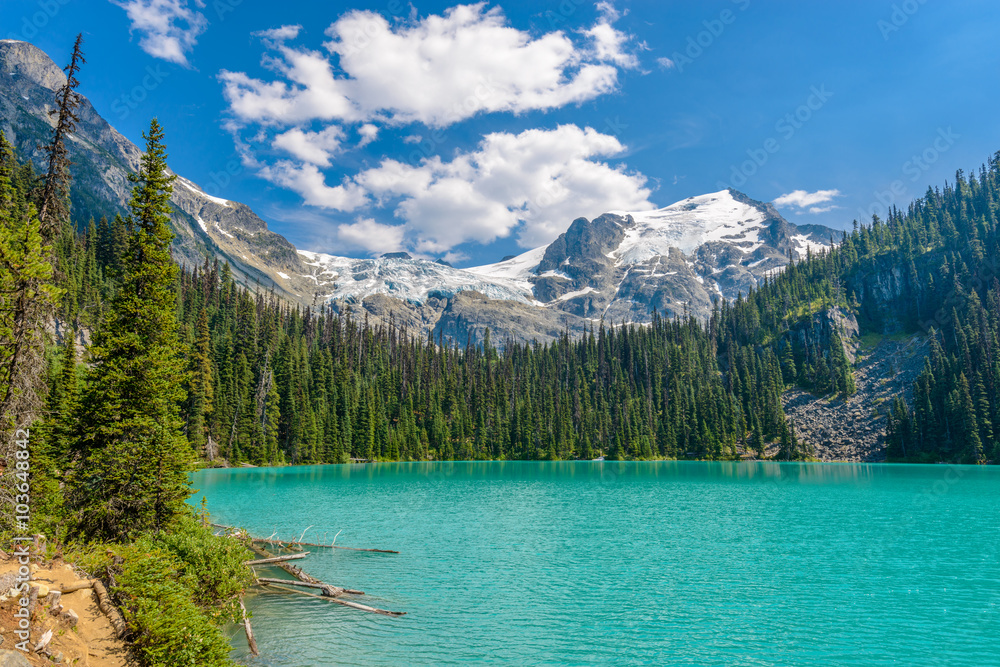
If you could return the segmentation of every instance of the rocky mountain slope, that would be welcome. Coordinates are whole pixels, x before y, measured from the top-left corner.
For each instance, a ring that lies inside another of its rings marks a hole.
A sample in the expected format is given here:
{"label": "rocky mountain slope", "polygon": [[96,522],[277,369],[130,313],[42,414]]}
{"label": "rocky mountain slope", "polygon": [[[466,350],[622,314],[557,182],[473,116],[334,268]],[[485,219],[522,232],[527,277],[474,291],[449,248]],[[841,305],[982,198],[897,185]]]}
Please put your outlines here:
{"label": "rocky mountain slope", "polygon": [[[356,259],[298,250],[243,204],[207,194],[193,182],[180,176],[173,187],[175,256],[186,265],[200,264],[207,257],[229,262],[242,283],[272,288],[289,300],[309,307],[329,303],[338,311],[364,312],[414,330],[455,337],[460,343],[481,339],[488,327],[496,340],[549,341],[567,331],[577,335],[602,319],[616,323],[650,321],[655,311],[668,316],[686,311],[706,317],[715,298],[735,298],[796,257],[831,243],[840,233],[821,226],[798,227],[788,222],[771,206],[731,190],[693,197],[656,211],[607,213],[593,220],[577,219],[553,243],[488,266],[460,269],[396,253],[376,259]],[[49,139],[51,128],[48,113],[65,78],[59,67],[42,51],[24,41],[0,40],[0,127],[22,154],[42,165],[38,145]],[[141,150],[114,129],[84,97],[79,113],[80,123],[70,147],[74,178],[73,212],[78,219],[124,211],[129,191],[127,174],[138,166]]]}
{"label": "rocky mountain slope", "polygon": [[[297,300],[311,300],[312,295],[298,294],[272,278],[278,270],[305,273],[294,247],[286,239],[268,230],[266,223],[245,205],[210,196],[189,180],[179,179],[174,187],[172,225],[176,237],[173,250],[178,260],[188,265],[199,264],[207,257],[228,261],[237,277],[247,284],[259,282],[266,287],[274,287],[285,296]],[[72,211],[78,220],[124,212],[130,190],[127,175],[138,167],[141,150],[111,126],[84,96],[78,111],[78,130],[71,138],[68,148],[73,165]],[[53,122],[48,113],[55,105],[55,93],[65,82],[65,74],[44,52],[29,43],[13,40],[0,40],[0,128],[22,156],[30,159],[41,168],[44,156],[38,147],[49,140]]]}
{"label": "rocky mountain slope", "polygon": [[[795,425],[802,440],[812,445],[816,458],[823,461],[853,461],[880,462],[885,460],[885,436],[886,416],[896,396],[902,396],[908,404],[912,404],[912,387],[923,368],[929,347],[925,336],[914,335],[906,337],[882,337],[871,348],[859,350],[854,372],[858,391],[846,400],[839,398],[830,399],[817,397],[798,388],[787,391],[783,398],[785,412]],[[852,345],[848,339],[844,346]]]}

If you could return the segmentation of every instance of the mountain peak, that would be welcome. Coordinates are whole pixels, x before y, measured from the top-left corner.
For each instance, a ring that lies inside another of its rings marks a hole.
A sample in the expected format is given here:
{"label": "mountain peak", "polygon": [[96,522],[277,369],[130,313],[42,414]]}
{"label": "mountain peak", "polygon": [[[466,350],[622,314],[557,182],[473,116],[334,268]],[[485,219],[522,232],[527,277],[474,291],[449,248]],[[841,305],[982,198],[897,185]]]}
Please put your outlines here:
{"label": "mountain peak", "polygon": [[66,80],[65,75],[61,68],[42,50],[30,43],[11,39],[2,39],[0,43],[0,77],[9,77],[14,78],[21,77],[50,90],[55,91],[62,87]]}

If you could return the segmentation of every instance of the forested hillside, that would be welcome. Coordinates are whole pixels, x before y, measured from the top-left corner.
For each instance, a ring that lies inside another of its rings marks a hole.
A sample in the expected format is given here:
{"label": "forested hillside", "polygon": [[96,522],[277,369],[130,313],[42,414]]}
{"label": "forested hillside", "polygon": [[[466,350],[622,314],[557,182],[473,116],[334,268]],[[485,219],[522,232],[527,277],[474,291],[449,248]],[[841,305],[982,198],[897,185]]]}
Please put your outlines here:
{"label": "forested hillside", "polygon": [[[236,285],[225,265],[211,264],[179,275],[177,312],[189,373],[189,397],[182,410],[190,443],[234,464],[339,462],[344,460],[521,459],[693,457],[723,458],[764,452],[766,441],[785,442],[781,457],[807,457],[809,447],[797,444],[781,410],[780,396],[786,385],[797,384],[819,394],[852,394],[855,383],[836,328],[804,345],[794,331],[809,315],[839,306],[855,311],[867,331],[927,330],[936,340],[914,413],[898,400],[890,428],[891,457],[977,461],[995,457],[992,425],[1000,417],[993,390],[1000,378],[995,349],[999,290],[982,276],[996,250],[996,160],[974,177],[931,191],[908,209],[846,233],[840,248],[793,265],[744,298],[718,304],[709,322],[658,319],[649,327],[615,326],[613,322],[598,323],[581,341],[565,337],[549,346],[520,345],[507,340],[466,347],[465,341],[429,340],[390,324],[371,325],[329,312],[291,306],[270,294]],[[59,245],[67,288],[62,317],[94,327],[105,302],[117,289],[116,277],[128,231],[123,219],[94,221]],[[61,361],[53,360],[51,377],[58,378]]]}
{"label": "forested hillside", "polygon": [[[720,375],[714,340],[696,320],[656,320],[651,327],[596,326],[582,341],[565,337],[549,346],[520,345],[509,341],[472,347],[414,336],[387,323],[373,326],[322,310],[315,312],[290,306],[271,295],[236,286],[226,266],[208,265],[179,277],[177,311],[188,356],[188,399],[182,408],[191,444],[237,464],[341,462],[350,458],[393,460],[460,459],[560,459],[600,455],[625,458],[695,456],[705,458],[733,457],[745,444],[762,446],[764,438],[781,438],[786,429],[779,398],[782,386],[777,358],[767,349],[743,348],[731,377]],[[65,266],[72,266],[63,314],[65,320],[92,324],[102,309],[102,295],[114,294],[123,220],[103,221],[62,244]],[[63,393],[59,386],[63,361],[53,359],[53,392]]]}

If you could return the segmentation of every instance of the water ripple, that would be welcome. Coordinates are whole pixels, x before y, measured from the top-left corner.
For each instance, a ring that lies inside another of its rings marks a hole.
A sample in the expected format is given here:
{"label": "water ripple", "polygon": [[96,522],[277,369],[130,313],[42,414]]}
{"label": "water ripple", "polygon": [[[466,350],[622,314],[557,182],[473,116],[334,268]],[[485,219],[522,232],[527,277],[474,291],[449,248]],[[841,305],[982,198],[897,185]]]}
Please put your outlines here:
{"label": "water ripple", "polygon": [[1000,665],[994,638],[1000,618],[1000,469],[925,466],[587,462],[366,465],[198,472],[194,480],[216,519],[266,535],[296,536],[313,523],[307,538],[328,539],[343,528],[338,544],[398,549],[399,555],[313,550],[305,569],[325,581],[367,591],[366,604],[409,612],[401,619],[376,616],[292,595],[262,594],[248,599],[262,657],[249,659],[237,628],[232,628],[237,659],[254,666],[301,667],[337,665],[650,665]]}

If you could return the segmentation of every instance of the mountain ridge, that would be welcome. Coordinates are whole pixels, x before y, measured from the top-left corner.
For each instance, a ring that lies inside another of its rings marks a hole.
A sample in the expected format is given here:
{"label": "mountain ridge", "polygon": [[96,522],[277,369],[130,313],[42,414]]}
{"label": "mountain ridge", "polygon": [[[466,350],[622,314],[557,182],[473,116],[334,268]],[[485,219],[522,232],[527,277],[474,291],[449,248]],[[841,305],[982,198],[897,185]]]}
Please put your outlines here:
{"label": "mountain ridge", "polygon": [[[796,227],[770,206],[733,189],[695,196],[654,211],[606,213],[592,220],[578,218],[550,244],[497,263],[463,269],[392,253],[376,259],[350,258],[298,249],[244,204],[208,194],[191,180],[178,175],[172,197],[175,258],[187,267],[201,265],[206,258],[229,262],[236,277],[245,285],[271,289],[291,302],[308,307],[328,305],[336,311],[359,311],[437,335],[446,334],[462,342],[482,339],[488,327],[497,339],[552,341],[566,331],[579,336],[595,321],[650,322],[654,312],[667,316],[687,311],[707,317],[716,298],[733,298],[754,288],[764,277],[813,248],[828,246],[836,231],[821,226]],[[69,142],[74,176],[73,214],[79,218],[124,212],[129,193],[127,174],[137,168],[141,150],[109,124],[82,95],[78,131]],[[27,42],[0,39],[0,86],[9,93],[0,95],[0,126],[22,155],[39,165],[42,155],[38,147],[51,129],[48,113],[66,76],[44,52]]]}

